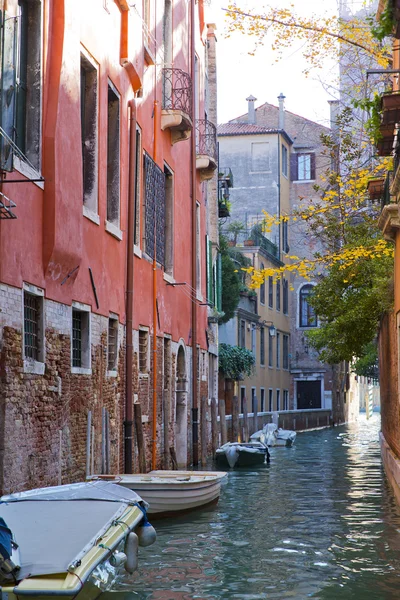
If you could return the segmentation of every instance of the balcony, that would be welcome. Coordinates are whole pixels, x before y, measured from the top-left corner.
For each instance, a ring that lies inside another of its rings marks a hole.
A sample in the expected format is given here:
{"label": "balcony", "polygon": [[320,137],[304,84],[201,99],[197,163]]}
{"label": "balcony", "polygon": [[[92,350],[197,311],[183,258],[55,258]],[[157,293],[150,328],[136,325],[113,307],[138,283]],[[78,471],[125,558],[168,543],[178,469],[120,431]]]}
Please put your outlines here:
{"label": "balcony", "polygon": [[233,176],[232,172],[230,168],[226,168],[219,171],[218,176],[218,204],[219,218],[226,218],[230,216],[230,204],[229,200],[230,194],[229,190],[233,187]]}
{"label": "balcony", "polygon": [[215,125],[206,119],[196,120],[196,169],[200,171],[200,180],[203,181],[211,179],[217,167],[217,138]]}
{"label": "balcony", "polygon": [[190,137],[193,126],[191,117],[192,113],[192,81],[190,75],[180,69],[174,68],[163,68],[163,92],[161,116],[161,130],[171,129],[171,144],[188,139]]}

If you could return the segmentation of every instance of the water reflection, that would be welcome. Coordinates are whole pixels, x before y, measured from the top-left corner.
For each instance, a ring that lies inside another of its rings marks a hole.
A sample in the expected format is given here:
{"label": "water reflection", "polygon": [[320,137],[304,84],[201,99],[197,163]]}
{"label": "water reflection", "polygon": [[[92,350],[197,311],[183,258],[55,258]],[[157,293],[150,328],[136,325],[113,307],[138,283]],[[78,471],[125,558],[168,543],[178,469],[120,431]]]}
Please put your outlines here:
{"label": "water reflection", "polygon": [[322,600],[340,599],[385,600],[398,598],[400,581],[400,513],[382,473],[378,442],[379,420],[376,416],[371,424],[362,419],[358,425],[301,434],[292,449],[278,448],[273,450],[270,467],[230,473],[217,508],[184,518],[157,523],[158,540],[156,544],[140,552],[140,569],[132,576],[123,576],[109,600],[183,600],[238,599],[242,600],[275,599],[281,600],[314,598]]}

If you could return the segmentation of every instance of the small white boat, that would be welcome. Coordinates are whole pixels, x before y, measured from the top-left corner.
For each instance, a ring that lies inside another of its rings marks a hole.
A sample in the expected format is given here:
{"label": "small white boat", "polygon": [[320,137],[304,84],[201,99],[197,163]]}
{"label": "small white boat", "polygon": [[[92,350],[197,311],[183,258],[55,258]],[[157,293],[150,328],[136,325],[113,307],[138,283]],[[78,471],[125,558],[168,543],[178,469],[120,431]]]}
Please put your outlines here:
{"label": "small white boat", "polygon": [[155,541],[155,532],[147,520],[145,503],[136,493],[109,482],[97,481],[31,490],[0,497],[0,581],[2,597],[11,600],[20,600],[26,596],[45,599],[74,598],[82,595],[92,600],[111,587],[120,567],[132,573],[137,567],[138,545],[149,545]]}
{"label": "small white boat", "polygon": [[268,446],[285,446],[289,447],[293,445],[295,441],[296,437],[296,432],[291,430],[285,430],[277,427],[276,423],[269,423],[264,425],[263,429],[256,432],[251,436],[250,440],[258,441]]}
{"label": "small white boat", "polygon": [[136,492],[149,504],[148,512],[154,519],[168,516],[176,516],[183,513],[202,508],[217,503],[220,495],[221,479],[227,474],[218,472],[186,471],[153,471],[147,474],[94,475],[89,477],[89,479],[101,478],[113,481]]}
{"label": "small white boat", "polygon": [[266,445],[260,442],[254,441],[247,443],[242,443],[236,442],[232,443],[228,442],[216,450],[215,460],[218,465],[223,468],[230,467],[230,468],[249,467],[269,463],[270,458],[268,449]]}

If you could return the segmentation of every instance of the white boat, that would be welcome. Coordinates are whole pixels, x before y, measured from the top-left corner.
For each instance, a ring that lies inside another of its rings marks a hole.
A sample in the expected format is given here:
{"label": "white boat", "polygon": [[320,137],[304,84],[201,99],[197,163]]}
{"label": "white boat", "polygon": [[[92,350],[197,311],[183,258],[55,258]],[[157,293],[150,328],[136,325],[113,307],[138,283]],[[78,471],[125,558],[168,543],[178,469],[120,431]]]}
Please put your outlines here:
{"label": "white boat", "polygon": [[215,460],[218,465],[223,468],[230,467],[230,468],[249,467],[269,463],[270,458],[267,446],[260,442],[254,441],[248,442],[250,443],[228,442],[216,450]]}
{"label": "white boat", "polygon": [[31,490],[0,497],[0,557],[0,581],[2,597],[11,600],[20,600],[27,596],[37,599],[75,598],[81,594],[92,600],[111,587],[119,569],[125,568],[129,572],[133,572],[137,566],[138,545],[149,545],[155,541],[155,532],[148,522],[146,515],[146,505],[136,493],[109,482],[96,481]]}
{"label": "white boat", "polygon": [[250,440],[258,441],[268,446],[285,446],[289,447],[293,445],[295,441],[296,437],[296,432],[291,430],[285,430],[277,427],[276,423],[269,423],[264,425],[263,429],[256,432],[251,436]]}
{"label": "white boat", "polygon": [[157,518],[176,515],[202,508],[217,503],[220,495],[221,479],[227,474],[218,472],[186,471],[153,471],[147,474],[95,475],[88,478],[98,478],[111,480],[138,493],[149,504],[148,513],[153,518]]}

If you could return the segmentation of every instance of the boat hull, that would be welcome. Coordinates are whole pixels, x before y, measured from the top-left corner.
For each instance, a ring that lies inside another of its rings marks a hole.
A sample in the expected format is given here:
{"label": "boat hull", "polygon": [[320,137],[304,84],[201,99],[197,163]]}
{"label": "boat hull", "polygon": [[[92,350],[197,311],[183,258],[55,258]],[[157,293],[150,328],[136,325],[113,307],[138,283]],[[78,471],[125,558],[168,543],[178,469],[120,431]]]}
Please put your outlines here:
{"label": "boat hull", "polygon": [[[233,468],[243,468],[262,465],[266,463],[266,453],[262,454],[240,452],[236,462]],[[223,468],[230,468],[226,455],[221,453],[222,454],[216,454],[215,460],[218,467]]]}

